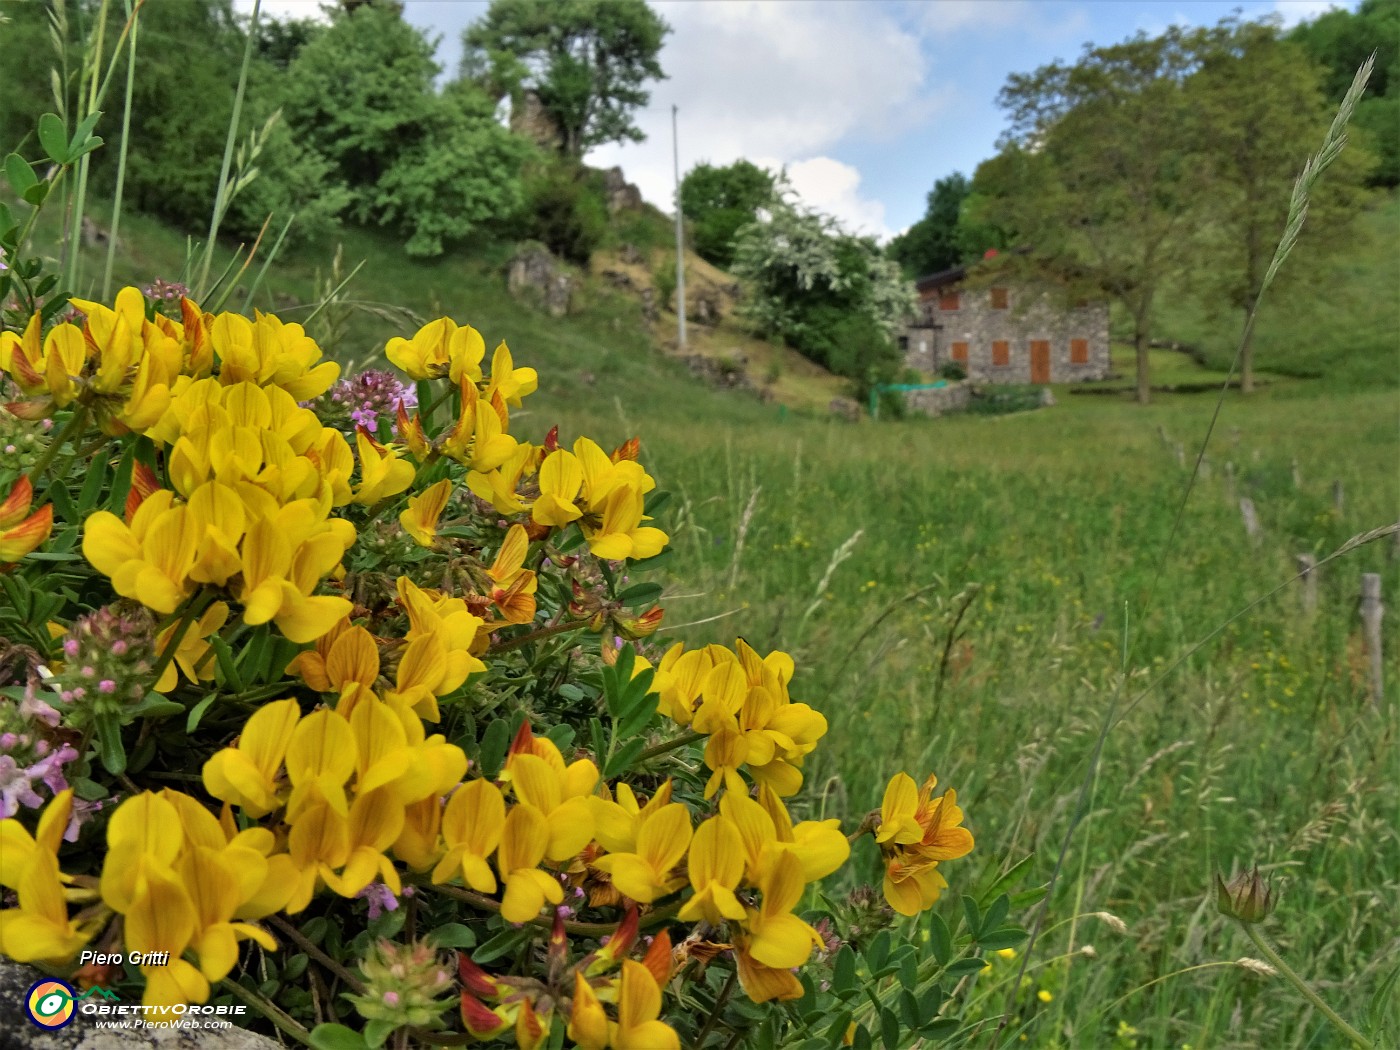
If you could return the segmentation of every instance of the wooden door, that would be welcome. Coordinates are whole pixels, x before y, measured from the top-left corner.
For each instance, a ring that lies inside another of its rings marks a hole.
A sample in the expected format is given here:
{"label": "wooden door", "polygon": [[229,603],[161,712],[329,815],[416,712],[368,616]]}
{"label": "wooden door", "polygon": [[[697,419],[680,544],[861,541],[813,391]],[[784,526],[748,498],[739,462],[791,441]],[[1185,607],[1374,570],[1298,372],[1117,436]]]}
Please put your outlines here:
{"label": "wooden door", "polygon": [[1051,358],[1049,341],[1041,340],[1031,340],[1030,345],[1030,383],[1035,384],[1047,384],[1051,382]]}

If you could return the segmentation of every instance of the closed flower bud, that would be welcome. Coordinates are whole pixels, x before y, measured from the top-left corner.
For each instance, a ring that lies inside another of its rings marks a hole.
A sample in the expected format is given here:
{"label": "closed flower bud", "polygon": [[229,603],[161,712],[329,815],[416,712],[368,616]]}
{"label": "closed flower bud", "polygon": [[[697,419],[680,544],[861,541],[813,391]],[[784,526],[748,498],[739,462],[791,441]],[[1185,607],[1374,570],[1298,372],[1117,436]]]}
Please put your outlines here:
{"label": "closed flower bud", "polygon": [[1219,874],[1216,879],[1217,909],[1223,914],[1249,924],[1260,922],[1274,910],[1278,898],[1272,888],[1263,880],[1256,865],[1249,873],[1241,872],[1227,884]]}
{"label": "closed flower bud", "polygon": [[431,946],[422,941],[404,945],[382,940],[375,944],[360,965],[365,979],[364,994],[350,997],[360,1015],[366,1019],[392,1022],[397,1026],[442,1027],[441,1014],[454,1004],[451,998],[439,998],[451,989],[453,981],[448,966]]}

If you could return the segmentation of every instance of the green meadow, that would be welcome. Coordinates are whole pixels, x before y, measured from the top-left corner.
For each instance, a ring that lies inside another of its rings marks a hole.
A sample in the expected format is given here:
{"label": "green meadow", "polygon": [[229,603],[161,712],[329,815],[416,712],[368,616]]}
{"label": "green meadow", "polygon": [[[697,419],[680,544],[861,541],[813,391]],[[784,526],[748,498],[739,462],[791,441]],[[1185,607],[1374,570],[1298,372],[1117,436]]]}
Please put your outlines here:
{"label": "green meadow", "polygon": [[[1400,640],[1387,624],[1386,697],[1372,703],[1357,605],[1362,573],[1380,573],[1387,602],[1400,596],[1400,549],[1391,535],[1363,544],[1320,567],[1316,611],[1303,610],[1296,556],[1324,559],[1356,536],[1400,517],[1400,403],[1393,306],[1378,305],[1358,343],[1338,324],[1288,334],[1289,304],[1267,303],[1260,330],[1261,392],[1225,395],[1198,474],[1192,468],[1217,410],[1217,394],[1166,394],[1144,409],[1117,395],[1056,389],[1056,406],[1019,415],[848,424],[701,387],[639,332],[637,302],[587,284],[578,315],[559,322],[506,296],[498,259],[415,264],[364,232],[344,239],[344,270],[365,259],[367,267],[312,328],[344,360],[365,363],[387,335],[413,331],[415,315],[449,314],[511,344],[517,363],[539,367],[542,387],[511,427],[536,441],[556,422],[565,441],[585,431],[607,447],[639,433],[644,461],[672,497],[661,517],[675,551],[661,569],[670,636],[694,643],[745,638],[761,650],[783,648],[797,659],[793,696],[823,710],[831,726],[794,808],[806,817],[878,807],[886,770],[904,767],[956,789],[978,843],[971,858],[947,865],[946,915],[968,893],[1029,856],[1025,886],[1054,884],[1046,906],[1012,918],[1040,930],[1031,955],[995,956],[967,989],[986,1018],[1010,1012],[998,1045],[1195,1048],[1343,1046],[1335,1029],[1263,967],[1240,928],[1215,911],[1213,877],[1257,864],[1283,892],[1268,930],[1286,957],[1344,1017],[1400,1025],[1392,989],[1400,946],[1400,804],[1396,801]],[[305,248],[280,260],[258,303],[289,319],[328,282],[329,253]],[[177,277],[185,244],[154,223],[128,215],[118,278]],[[1223,381],[1182,354],[1160,353],[1159,374],[1177,383]],[[1206,320],[1184,312],[1164,319],[1163,337],[1200,342]],[[1341,374],[1322,381],[1299,378],[1303,339]],[[1390,251],[1378,242],[1366,286],[1380,296]],[[1252,540],[1241,519],[1240,498],[1252,499],[1262,531]],[[878,884],[879,860],[865,841],[864,875]],[[828,882],[821,891],[835,901],[855,888]],[[1394,225],[1393,199],[1376,220]]]}

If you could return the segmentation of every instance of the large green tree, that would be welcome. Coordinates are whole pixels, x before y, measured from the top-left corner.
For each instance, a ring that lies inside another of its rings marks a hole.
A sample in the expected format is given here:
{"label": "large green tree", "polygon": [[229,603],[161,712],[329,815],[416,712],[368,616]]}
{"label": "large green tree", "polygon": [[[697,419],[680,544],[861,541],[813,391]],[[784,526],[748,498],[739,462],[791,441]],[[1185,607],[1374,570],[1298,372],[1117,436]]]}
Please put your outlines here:
{"label": "large green tree", "polygon": [[432,59],[434,48],[423,32],[404,21],[397,4],[367,3],[334,13],[331,25],[297,50],[285,76],[283,111],[294,132],[330,162],[352,195],[351,214],[357,221],[391,224],[406,234],[409,254],[434,255],[443,251],[447,240],[468,237],[482,225],[507,218],[519,208],[523,199],[519,171],[531,148],[508,132],[494,120],[492,101],[472,84],[461,84],[439,95],[433,84],[439,68]]}
{"label": "large green tree", "polygon": [[510,95],[516,104],[523,104],[525,91],[533,93],[558,130],[560,152],[577,159],[597,144],[644,140],[634,120],[635,112],[649,101],[648,81],[665,78],[658,60],[669,27],[644,0],[494,0],[484,17],[464,31],[463,75],[486,85],[498,96]]}
{"label": "large green tree", "polygon": [[1363,0],[1354,13],[1340,8],[1329,11],[1312,21],[1299,24],[1289,36],[1325,68],[1323,87],[1328,102],[1334,106],[1342,100],[1356,70],[1374,52],[1377,60],[1366,93],[1358,105],[1353,123],[1362,130],[1378,160],[1370,178],[1374,184],[1393,187],[1400,184],[1400,3],[1395,0]]}
{"label": "large green tree", "polygon": [[974,179],[983,213],[973,218],[1002,226],[1031,251],[1008,258],[1008,265],[1032,267],[1038,275],[1064,284],[1072,296],[1103,295],[1118,301],[1131,319],[1137,362],[1137,398],[1143,404],[1150,400],[1149,346],[1154,301],[1167,282],[1189,266],[1203,187],[1202,175],[1189,150],[1192,119],[1184,84],[1199,65],[1199,37],[1174,27],[1159,37],[1138,36],[1110,47],[1087,46],[1076,64],[1050,64],[1030,74],[1012,76],[998,98],[1012,119],[999,156],[980,166]]}
{"label": "large green tree", "polygon": [[924,216],[890,242],[887,251],[903,268],[906,274],[913,277],[934,273],[958,265],[966,256],[960,233],[960,216],[963,203],[971,191],[971,182],[959,171],[938,180],[927,196],[927,207]]}
{"label": "large green tree", "polygon": [[[1226,19],[1202,39],[1202,67],[1186,82],[1186,96],[1195,121],[1193,151],[1210,184],[1205,199],[1210,221],[1203,224],[1193,269],[1198,278],[1192,283],[1209,298],[1222,299],[1247,317],[1258,303],[1265,273],[1285,224],[1293,183],[1308,157],[1320,144],[1333,115],[1320,86],[1327,72],[1294,43],[1281,38],[1276,24]],[[1309,259],[1352,238],[1367,171],[1373,166],[1369,154],[1353,145],[1333,164],[1310,198],[1308,223],[1286,273],[1306,272]],[[1241,351],[1241,389],[1248,394],[1254,387],[1254,347],[1247,328]]]}
{"label": "large green tree", "polygon": [[758,220],[740,229],[736,241],[733,272],[749,284],[749,293],[740,309],[762,335],[781,339],[835,373],[854,379],[861,394],[871,382],[888,380],[898,372],[901,359],[892,337],[914,312],[914,287],[903,277],[897,265],[880,251],[872,239],[847,235],[832,218],[799,205],[789,186],[781,179]]}
{"label": "large green tree", "polygon": [[681,210],[691,226],[694,250],[705,259],[727,270],[733,262],[735,235],[740,228],[754,220],[759,209],[773,197],[774,181],[772,173],[743,158],[727,166],[715,166],[704,162],[691,169],[680,183]]}

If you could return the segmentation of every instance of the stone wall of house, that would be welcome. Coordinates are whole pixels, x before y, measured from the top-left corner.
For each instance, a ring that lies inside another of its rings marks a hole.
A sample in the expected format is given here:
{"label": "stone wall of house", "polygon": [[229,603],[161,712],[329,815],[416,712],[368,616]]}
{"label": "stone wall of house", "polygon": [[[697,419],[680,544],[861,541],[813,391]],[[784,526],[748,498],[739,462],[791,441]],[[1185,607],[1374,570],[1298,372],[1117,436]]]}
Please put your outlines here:
{"label": "stone wall of house", "polygon": [[[1050,382],[1061,383],[1106,379],[1110,371],[1108,308],[1103,302],[1065,309],[1047,294],[1013,286],[1004,290],[1006,307],[992,307],[992,289],[958,290],[957,309],[944,309],[948,289],[932,292],[922,301],[920,322],[906,330],[906,365],[932,375],[955,358],[955,343],[966,344],[966,367],[969,378],[982,383],[1031,383],[1031,342],[1048,341],[1050,353]],[[1087,360],[1082,364],[1072,362],[1072,339],[1087,342]],[[995,363],[994,344],[999,341],[1007,344],[1006,364]]]}
{"label": "stone wall of house", "polygon": [[960,382],[941,387],[931,387],[907,391],[903,393],[905,408],[909,413],[930,416],[939,416],[949,412],[960,411],[967,407],[971,396],[971,384],[964,382]]}

